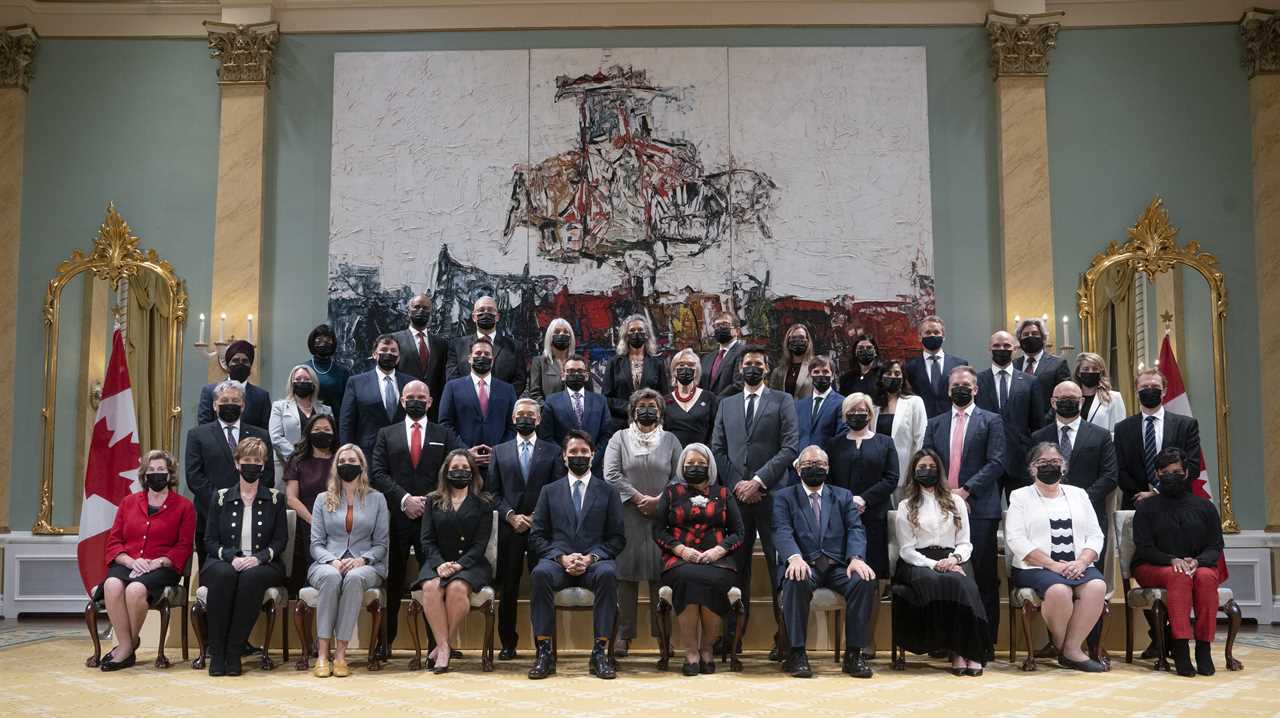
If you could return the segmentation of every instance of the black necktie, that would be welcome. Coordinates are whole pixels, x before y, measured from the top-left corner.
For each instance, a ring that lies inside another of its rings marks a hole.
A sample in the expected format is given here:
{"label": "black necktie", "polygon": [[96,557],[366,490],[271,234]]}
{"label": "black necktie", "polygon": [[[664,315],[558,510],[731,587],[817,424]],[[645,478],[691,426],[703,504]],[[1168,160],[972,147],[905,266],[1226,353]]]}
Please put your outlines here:
{"label": "black necktie", "polygon": [[1000,409],[1003,411],[1007,401],[1008,395],[1008,374],[1006,370],[1000,370],[999,397],[999,401]]}
{"label": "black necktie", "polygon": [[819,415],[821,405],[824,397],[814,397],[814,404],[812,409],[811,424],[811,428],[816,425]]}
{"label": "black necktie", "polygon": [[930,382],[936,393],[941,393],[940,381],[941,377],[940,370],[939,358],[936,354],[929,357],[931,364],[929,369],[930,373]]}
{"label": "black necktie", "polygon": [[745,421],[746,431],[750,433],[755,414],[757,394],[750,394],[748,398]]}
{"label": "black necktie", "polygon": [[1157,454],[1155,431],[1156,416],[1147,416],[1146,420],[1144,442],[1144,462],[1149,484],[1154,486],[1156,482],[1156,475],[1155,462]]}

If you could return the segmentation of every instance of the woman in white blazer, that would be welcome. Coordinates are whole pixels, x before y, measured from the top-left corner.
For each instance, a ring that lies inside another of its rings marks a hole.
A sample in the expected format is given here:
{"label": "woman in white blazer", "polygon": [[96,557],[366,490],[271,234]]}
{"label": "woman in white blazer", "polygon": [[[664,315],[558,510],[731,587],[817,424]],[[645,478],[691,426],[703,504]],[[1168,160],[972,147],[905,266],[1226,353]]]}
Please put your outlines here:
{"label": "woman in white blazer", "polygon": [[284,463],[302,438],[301,430],[305,420],[314,414],[332,415],[332,409],[318,398],[318,379],[312,367],[306,364],[299,364],[291,370],[284,398],[272,403],[268,432],[272,442],[276,464],[275,475],[278,489],[284,490]]}
{"label": "woman in white blazer", "polygon": [[[902,361],[890,360],[885,364],[877,382],[877,390],[872,397],[877,409],[873,420],[876,432],[888,435],[893,439],[900,467],[907,467],[916,453],[922,448],[928,418],[923,399],[912,394],[904,376]],[[904,471],[900,473],[898,485],[894,493],[894,502],[900,501],[911,478],[908,472]]]}
{"label": "woman in white blazer", "polygon": [[1083,351],[1078,356],[1073,378],[1080,387],[1083,396],[1082,413],[1084,419],[1113,433],[1116,424],[1127,416],[1127,410],[1122,396],[1119,392],[1112,390],[1105,361],[1100,355]]}
{"label": "woman in white blazer", "polygon": [[1010,496],[1004,530],[1006,549],[1013,561],[1009,581],[1016,588],[1032,590],[1043,599],[1041,610],[1055,645],[1060,647],[1059,665],[1087,672],[1103,672],[1104,667],[1085,653],[1082,646],[1103,611],[1106,587],[1102,573],[1093,565],[1103,548],[1104,538],[1087,491],[1061,483],[1066,474],[1066,462],[1055,443],[1043,442],[1033,447],[1028,454],[1029,475],[1034,479],[1032,485],[1015,490]]}

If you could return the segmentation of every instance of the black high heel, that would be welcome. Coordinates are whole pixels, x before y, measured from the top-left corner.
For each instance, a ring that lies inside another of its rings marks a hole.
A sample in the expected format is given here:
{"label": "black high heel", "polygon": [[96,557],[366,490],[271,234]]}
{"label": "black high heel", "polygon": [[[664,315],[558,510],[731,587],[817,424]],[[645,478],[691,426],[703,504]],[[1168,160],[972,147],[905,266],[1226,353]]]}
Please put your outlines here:
{"label": "black high heel", "polygon": [[693,662],[685,661],[682,666],[682,675],[687,676],[695,676],[699,675],[701,669],[700,666],[700,662]]}

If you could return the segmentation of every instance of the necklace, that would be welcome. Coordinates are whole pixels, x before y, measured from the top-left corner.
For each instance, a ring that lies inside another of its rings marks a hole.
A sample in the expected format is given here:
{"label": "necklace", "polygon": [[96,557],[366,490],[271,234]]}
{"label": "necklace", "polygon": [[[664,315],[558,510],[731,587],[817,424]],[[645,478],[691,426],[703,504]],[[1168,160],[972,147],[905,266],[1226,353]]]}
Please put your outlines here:
{"label": "necklace", "polygon": [[699,389],[695,386],[687,395],[683,394],[678,387],[673,392],[674,396],[679,403],[683,404],[687,404],[692,401],[698,390]]}
{"label": "necklace", "polygon": [[310,363],[311,363],[313,369],[319,374],[324,375],[328,374],[331,370],[333,366],[334,360],[331,356],[329,362],[328,369],[324,370],[320,370],[317,364],[314,355]]}

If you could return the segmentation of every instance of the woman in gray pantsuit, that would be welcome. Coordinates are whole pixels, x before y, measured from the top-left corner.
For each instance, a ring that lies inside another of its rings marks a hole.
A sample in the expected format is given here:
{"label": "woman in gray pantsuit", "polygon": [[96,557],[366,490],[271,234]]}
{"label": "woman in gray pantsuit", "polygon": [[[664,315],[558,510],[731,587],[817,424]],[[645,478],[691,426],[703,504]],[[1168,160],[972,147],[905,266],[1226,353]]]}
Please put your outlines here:
{"label": "woman in gray pantsuit", "polygon": [[617,589],[619,607],[616,655],[625,656],[629,651],[629,641],[635,638],[639,582],[647,581],[650,595],[650,626],[652,635],[657,635],[656,618],[652,610],[656,607],[662,556],[660,548],[653,538],[652,529],[657,507],[664,489],[676,476],[681,446],[675,435],[662,429],[664,399],[653,389],[642,389],[633,393],[629,402],[630,427],[614,434],[607,447],[603,466],[606,481],[618,491],[624,507],[626,547],[616,559]]}
{"label": "woman in gray pantsuit", "polygon": [[[384,496],[370,487],[367,462],[361,449],[353,444],[346,444],[337,451],[326,492],[318,496],[312,510],[311,539],[311,555],[314,561],[308,572],[308,582],[320,592],[317,614],[318,657],[314,673],[318,677],[351,675],[346,660],[347,647],[357,622],[365,591],[379,586],[386,577],[389,534],[389,515]],[[332,666],[327,656],[331,640],[336,643]]]}

